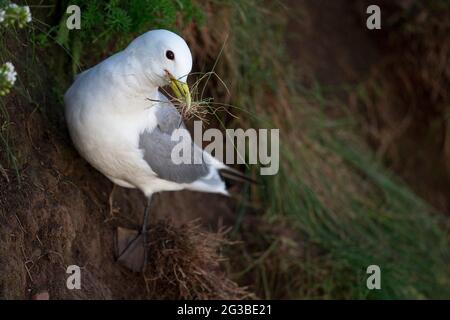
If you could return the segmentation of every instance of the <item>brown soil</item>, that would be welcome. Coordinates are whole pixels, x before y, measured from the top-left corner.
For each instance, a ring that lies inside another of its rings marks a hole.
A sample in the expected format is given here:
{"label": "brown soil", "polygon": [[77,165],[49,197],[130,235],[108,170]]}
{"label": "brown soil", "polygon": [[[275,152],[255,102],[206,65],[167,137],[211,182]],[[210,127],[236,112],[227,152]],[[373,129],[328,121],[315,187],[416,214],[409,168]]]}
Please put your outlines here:
{"label": "brown soil", "polygon": [[[301,82],[308,86],[313,86],[316,82],[326,88],[336,90],[342,89],[344,85],[351,83],[357,83],[367,77],[372,67],[380,59],[380,50],[376,42],[380,35],[380,31],[367,31],[363,14],[365,10],[364,1],[350,1],[342,0],[328,1],[304,0],[302,1],[289,1],[289,18],[287,40],[288,49],[293,61],[299,71]],[[372,1],[372,5],[382,1]]]}
{"label": "brown soil", "polygon": [[[362,118],[362,129],[377,154],[394,172],[400,176],[421,196],[441,212],[450,213],[450,167],[449,162],[450,138],[448,126],[448,107],[450,100],[448,92],[450,51],[448,40],[449,25],[448,10],[407,0],[379,0],[375,1],[359,0],[335,0],[331,1],[306,0],[290,2],[287,42],[290,54],[299,71],[299,79],[305,86],[316,90],[319,83],[320,92],[326,99],[329,114],[338,116],[349,111]],[[382,29],[370,31],[366,27],[366,7],[372,4],[380,5],[382,17]],[[362,88],[367,96],[359,96]]]}
{"label": "brown soil", "polygon": [[[139,191],[116,188],[114,195],[114,213],[110,215],[108,199],[112,184],[83,160],[74,150],[65,131],[60,132],[48,126],[45,117],[38,112],[31,113],[29,107],[20,104],[20,98],[10,95],[8,103],[12,123],[27,124],[14,131],[15,142],[27,157],[20,171],[20,186],[13,171],[5,168],[0,185],[0,297],[26,299],[41,291],[49,291],[51,299],[58,299],[165,298],[187,297],[192,298],[240,298],[246,293],[227,279],[217,264],[219,246],[224,236],[213,231],[220,229],[221,218],[232,216],[232,200],[221,196],[187,192],[168,193],[155,197],[152,208],[152,225],[162,236],[161,240],[173,241],[177,250],[184,250],[180,256],[195,256],[199,267],[219,284],[225,283],[230,290],[217,290],[214,286],[197,293],[193,290],[188,296],[185,292],[168,289],[163,297],[161,291],[147,290],[143,276],[134,274],[117,264],[114,259],[114,233],[117,226],[138,227],[142,218],[144,198]],[[82,268],[82,290],[67,290],[65,283],[67,278],[66,267],[74,263]],[[186,223],[196,218],[202,218],[203,225],[211,232],[203,231]],[[200,243],[187,253],[183,243],[191,241]],[[170,280],[174,275],[169,273],[160,275]],[[171,236],[164,240],[164,233],[171,231]],[[202,243],[199,239],[208,239],[208,243]],[[179,269],[189,276],[189,270]],[[163,223],[169,220],[173,223]]]}

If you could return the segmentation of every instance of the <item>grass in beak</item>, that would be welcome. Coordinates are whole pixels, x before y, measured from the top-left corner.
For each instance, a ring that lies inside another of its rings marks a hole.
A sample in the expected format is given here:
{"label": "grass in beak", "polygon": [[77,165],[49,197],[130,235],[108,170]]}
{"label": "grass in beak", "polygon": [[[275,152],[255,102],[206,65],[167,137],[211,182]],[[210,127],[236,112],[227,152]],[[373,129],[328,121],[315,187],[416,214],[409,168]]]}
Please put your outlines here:
{"label": "grass in beak", "polygon": [[[229,94],[229,90],[225,83],[214,71],[203,73],[191,73],[191,75],[197,75],[198,77],[191,88],[191,99],[190,103],[181,98],[177,97],[181,95],[174,92],[172,87],[170,91],[163,88],[163,92],[175,106],[185,121],[195,118],[207,124],[209,115],[212,115],[218,119],[218,112],[225,112],[235,118],[238,118],[229,110],[232,108],[238,108],[228,104],[214,102],[213,98],[210,97],[206,98],[203,97],[208,82],[213,75],[222,84]],[[159,103],[164,101],[155,101]]]}

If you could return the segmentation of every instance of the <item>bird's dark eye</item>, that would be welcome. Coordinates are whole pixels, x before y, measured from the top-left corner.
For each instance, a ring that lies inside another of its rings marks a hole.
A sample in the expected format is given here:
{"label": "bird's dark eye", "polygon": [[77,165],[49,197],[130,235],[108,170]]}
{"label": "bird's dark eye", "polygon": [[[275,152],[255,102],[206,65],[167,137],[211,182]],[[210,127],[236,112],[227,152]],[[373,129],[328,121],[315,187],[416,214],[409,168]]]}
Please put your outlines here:
{"label": "bird's dark eye", "polygon": [[174,51],[168,50],[167,49],[166,54],[167,59],[172,60],[176,59],[175,58],[175,56],[173,52]]}

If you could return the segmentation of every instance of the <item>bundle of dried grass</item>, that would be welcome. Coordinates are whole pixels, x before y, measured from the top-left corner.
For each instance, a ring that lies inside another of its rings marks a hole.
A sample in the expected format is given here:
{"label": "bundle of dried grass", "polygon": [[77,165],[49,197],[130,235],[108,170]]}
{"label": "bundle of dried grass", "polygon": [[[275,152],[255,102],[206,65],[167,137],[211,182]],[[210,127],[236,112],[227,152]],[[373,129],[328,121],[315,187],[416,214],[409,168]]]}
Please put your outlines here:
{"label": "bundle of dried grass", "polygon": [[255,297],[245,288],[240,287],[226,276],[220,269],[220,264],[224,259],[219,251],[222,246],[231,243],[225,239],[226,230],[222,230],[217,233],[207,232],[201,229],[198,221],[178,226],[168,221],[161,221],[150,227],[149,238],[149,264],[144,273],[144,277],[150,297],[156,299],[249,299]]}
{"label": "bundle of dried grass", "polygon": [[[237,118],[230,110],[230,108],[238,108],[230,104],[217,102],[215,102],[213,97],[205,97],[206,89],[209,82],[212,78],[216,79],[225,89],[229,96],[230,93],[226,84],[214,70],[204,73],[190,73],[191,77],[197,77],[191,88],[192,100],[188,102],[183,99],[178,98],[178,95],[163,89],[164,93],[170,100],[177,109],[181,115],[183,120],[187,121],[193,119],[199,120],[207,124],[211,117],[217,117],[217,114],[222,111],[227,113],[232,117]],[[164,103],[163,101],[155,100],[150,100],[153,101]]]}

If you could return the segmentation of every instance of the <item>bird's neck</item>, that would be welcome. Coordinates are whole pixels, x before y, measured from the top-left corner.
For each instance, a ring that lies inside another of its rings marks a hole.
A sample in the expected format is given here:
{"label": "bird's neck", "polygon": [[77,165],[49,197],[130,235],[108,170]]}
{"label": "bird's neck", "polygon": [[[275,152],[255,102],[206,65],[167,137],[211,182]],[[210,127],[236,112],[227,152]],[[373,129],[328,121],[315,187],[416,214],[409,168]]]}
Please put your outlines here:
{"label": "bird's neck", "polygon": [[114,89],[112,96],[117,97],[117,105],[121,105],[128,110],[131,105],[135,108],[139,109],[143,108],[147,108],[151,105],[153,101],[157,100],[159,96],[159,88],[151,83],[153,82],[146,77],[142,70],[142,67],[136,59],[132,56],[123,53],[117,56],[118,61],[111,61],[111,65],[114,66],[114,74],[113,81],[115,85],[109,87]]}

